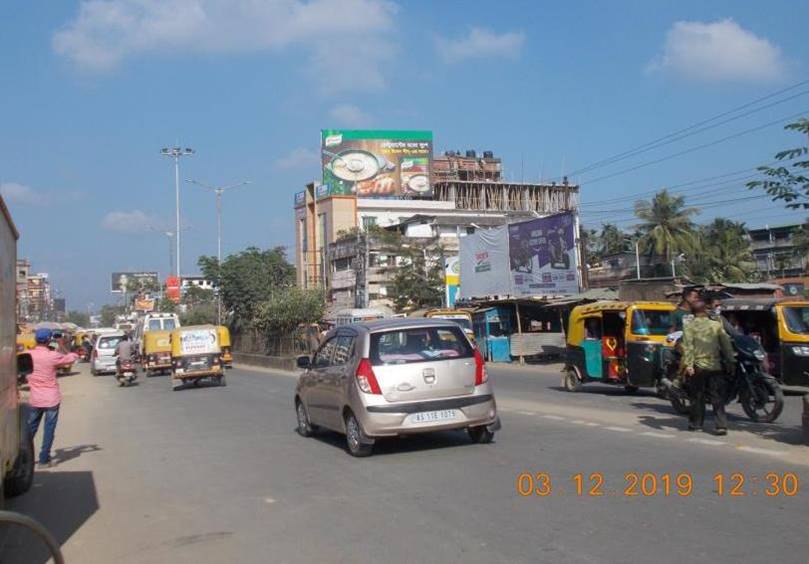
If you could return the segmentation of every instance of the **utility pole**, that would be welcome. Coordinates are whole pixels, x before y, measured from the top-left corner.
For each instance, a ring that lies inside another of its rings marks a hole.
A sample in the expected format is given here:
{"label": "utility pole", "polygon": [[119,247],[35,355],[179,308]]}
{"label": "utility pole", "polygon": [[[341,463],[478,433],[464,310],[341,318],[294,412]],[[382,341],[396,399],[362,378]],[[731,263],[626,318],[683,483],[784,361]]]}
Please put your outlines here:
{"label": "utility pole", "polygon": [[221,325],[222,310],[221,301],[221,280],[222,248],[221,244],[222,238],[222,197],[225,191],[252,183],[248,180],[235,184],[224,186],[211,186],[195,180],[188,179],[187,182],[197,185],[208,190],[213,191],[216,197],[217,227],[217,285],[216,289],[217,299],[217,325]]}
{"label": "utility pole", "polygon": [[176,276],[181,279],[181,240],[180,233],[181,229],[180,220],[180,202],[179,179],[179,158],[185,156],[191,156],[196,153],[193,149],[177,147],[169,148],[163,147],[161,151],[162,155],[173,158],[175,167],[175,188],[176,210]]}

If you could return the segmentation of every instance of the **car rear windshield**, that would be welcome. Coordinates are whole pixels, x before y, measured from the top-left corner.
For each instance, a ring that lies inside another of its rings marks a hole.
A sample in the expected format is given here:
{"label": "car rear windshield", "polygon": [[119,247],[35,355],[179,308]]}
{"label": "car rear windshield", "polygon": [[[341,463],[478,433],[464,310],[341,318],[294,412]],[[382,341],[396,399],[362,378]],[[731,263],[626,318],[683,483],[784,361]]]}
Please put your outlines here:
{"label": "car rear windshield", "polygon": [[460,328],[456,325],[443,327],[411,328],[371,334],[370,358],[373,365],[393,365],[456,359],[473,357],[473,350]]}
{"label": "car rear windshield", "polygon": [[99,343],[98,348],[101,349],[112,349],[116,348],[118,344],[121,340],[121,337],[112,337],[108,338],[102,338]]}

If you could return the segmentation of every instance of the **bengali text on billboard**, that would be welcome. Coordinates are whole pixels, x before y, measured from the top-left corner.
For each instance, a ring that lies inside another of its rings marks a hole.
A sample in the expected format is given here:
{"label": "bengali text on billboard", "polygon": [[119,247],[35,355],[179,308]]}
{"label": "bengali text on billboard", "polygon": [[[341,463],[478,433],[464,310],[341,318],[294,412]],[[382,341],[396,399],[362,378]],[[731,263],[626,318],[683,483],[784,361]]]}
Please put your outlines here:
{"label": "bengali text on billboard", "polygon": [[386,130],[322,130],[322,158],[324,195],[346,195],[367,198],[409,198],[430,197],[432,193],[431,175],[432,131]]}

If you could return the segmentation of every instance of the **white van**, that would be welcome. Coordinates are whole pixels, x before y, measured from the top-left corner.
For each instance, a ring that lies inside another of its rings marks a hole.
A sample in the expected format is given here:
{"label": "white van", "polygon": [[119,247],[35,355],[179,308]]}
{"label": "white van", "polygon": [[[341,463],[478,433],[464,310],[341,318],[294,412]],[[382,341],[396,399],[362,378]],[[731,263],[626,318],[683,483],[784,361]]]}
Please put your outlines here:
{"label": "white van", "polygon": [[382,319],[388,317],[384,312],[376,309],[362,308],[341,310],[336,313],[333,319],[333,323],[337,326],[355,323],[372,321]]}

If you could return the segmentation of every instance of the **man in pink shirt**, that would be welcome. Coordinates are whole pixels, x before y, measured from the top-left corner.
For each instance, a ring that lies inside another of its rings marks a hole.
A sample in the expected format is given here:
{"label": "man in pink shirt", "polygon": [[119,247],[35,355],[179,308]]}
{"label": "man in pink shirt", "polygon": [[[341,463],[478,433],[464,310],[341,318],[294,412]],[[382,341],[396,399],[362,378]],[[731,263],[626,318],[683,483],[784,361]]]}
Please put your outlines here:
{"label": "man in pink shirt", "polygon": [[28,423],[31,439],[35,437],[43,416],[45,417],[43,444],[39,455],[39,466],[52,466],[51,459],[51,450],[58,418],[61,396],[56,376],[57,367],[75,362],[78,357],[73,353],[64,354],[51,350],[48,345],[52,337],[52,332],[47,329],[38,329],[35,333],[36,347],[30,351],[33,362],[33,371],[27,378],[30,391],[29,396],[30,414]]}

